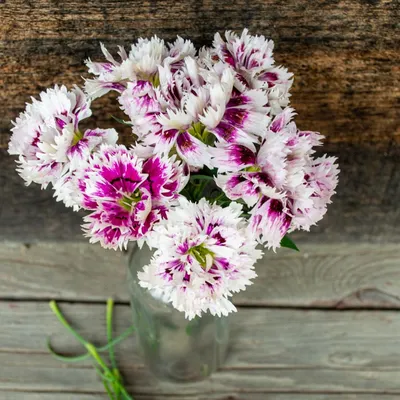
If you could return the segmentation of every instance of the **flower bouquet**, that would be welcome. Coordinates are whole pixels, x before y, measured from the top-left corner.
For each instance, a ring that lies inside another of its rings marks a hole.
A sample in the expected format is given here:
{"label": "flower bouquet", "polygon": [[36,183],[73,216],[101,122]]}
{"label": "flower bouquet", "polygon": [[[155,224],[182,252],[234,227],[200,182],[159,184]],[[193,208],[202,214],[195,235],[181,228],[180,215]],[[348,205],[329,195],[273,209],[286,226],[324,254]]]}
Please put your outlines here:
{"label": "flower bouquet", "polygon": [[[299,130],[293,120],[296,111],[288,105],[293,78],[287,69],[274,64],[272,41],[260,36],[251,36],[245,28],[240,36],[227,30],[224,37],[217,33],[211,46],[196,50],[192,42],[178,37],[174,43],[166,43],[157,37],[137,40],[128,53],[120,46],[117,59],[101,44],[104,62],[85,61],[92,78],[85,80],[84,90],[56,86],[41,93],[39,100],[33,99],[15,121],[8,153],[19,156],[17,171],[28,185],[32,182],[53,188],[55,199],[76,210],[87,210],[82,229],[89,241],[110,249],[125,249],[130,242],[137,242],[132,278],[135,282],[133,304],[155,301],[186,319],[186,334],[196,331],[203,335],[208,329],[199,328],[199,320],[208,317],[214,321],[236,310],[231,300],[232,294],[245,289],[256,276],[253,264],[262,257],[262,247],[275,250],[281,246],[296,248],[286,233],[298,230],[308,230],[322,218],[337,184],[338,168],[333,157],[314,157],[315,147],[321,145],[323,136],[315,132]],[[81,121],[91,116],[91,102],[111,91],[117,92],[119,105],[127,117],[119,123],[132,127],[132,144],[118,144],[117,130],[99,128],[80,130]],[[157,330],[154,320],[138,306],[134,311],[138,323]],[[160,339],[146,328],[142,337],[154,349]],[[178,325],[169,324],[176,339]],[[204,347],[189,356],[195,359]],[[208,365],[206,375],[214,369]],[[138,258],[146,250],[147,257]]]}

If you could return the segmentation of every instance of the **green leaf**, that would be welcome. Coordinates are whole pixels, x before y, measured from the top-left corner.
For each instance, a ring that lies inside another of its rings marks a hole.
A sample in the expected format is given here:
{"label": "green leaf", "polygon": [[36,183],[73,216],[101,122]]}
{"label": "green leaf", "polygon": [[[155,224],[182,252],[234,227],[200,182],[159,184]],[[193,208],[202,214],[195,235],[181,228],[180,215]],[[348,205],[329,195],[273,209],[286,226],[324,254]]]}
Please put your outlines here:
{"label": "green leaf", "polygon": [[129,122],[122,119],[116,117],[112,115],[110,115],[112,119],[113,118],[116,121],[123,124],[130,126],[132,126],[132,123]]}
{"label": "green leaf", "polygon": [[190,180],[192,181],[198,179],[196,180],[201,180],[214,181],[214,177],[206,175],[198,174],[194,174],[190,176]]}
{"label": "green leaf", "polygon": [[296,251],[300,251],[296,245],[288,235],[285,235],[282,239],[280,243],[281,247],[284,247],[289,248]]}

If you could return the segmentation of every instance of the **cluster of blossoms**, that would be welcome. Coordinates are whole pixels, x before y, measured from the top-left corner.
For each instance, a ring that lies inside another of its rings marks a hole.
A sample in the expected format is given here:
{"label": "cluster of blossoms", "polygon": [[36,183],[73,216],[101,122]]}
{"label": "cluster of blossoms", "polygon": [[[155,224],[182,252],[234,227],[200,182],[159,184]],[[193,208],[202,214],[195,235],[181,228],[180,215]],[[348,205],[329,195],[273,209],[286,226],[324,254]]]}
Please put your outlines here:
{"label": "cluster of blossoms", "polygon": [[[87,210],[82,227],[87,237],[107,248],[126,248],[130,241],[145,242],[155,250],[153,258],[138,276],[141,284],[191,318],[206,312],[224,316],[235,309],[228,297],[249,285],[255,276],[254,263],[263,255],[256,245],[277,249],[288,232],[299,229],[308,230],[323,217],[337,184],[338,169],[334,157],[315,157],[315,147],[321,145],[323,136],[314,132],[299,130],[293,120],[295,113],[289,102],[292,74],[273,62],[273,43],[262,36],[251,36],[245,29],[240,36],[228,31],[224,38],[216,33],[212,47],[196,50],[191,42],[178,37],[174,43],[166,43],[157,37],[138,40],[128,52],[120,46],[117,61],[102,44],[105,62],[85,61],[92,78],[85,81],[84,91],[75,86],[72,90],[57,86],[42,93],[39,100],[33,100],[15,121],[9,148],[10,154],[18,155],[18,172],[25,181],[53,187],[56,198],[75,210]],[[113,129],[79,129],[80,121],[90,116],[90,103],[111,91],[117,92],[119,105],[126,115],[135,140],[129,147],[117,143],[119,134]]]}

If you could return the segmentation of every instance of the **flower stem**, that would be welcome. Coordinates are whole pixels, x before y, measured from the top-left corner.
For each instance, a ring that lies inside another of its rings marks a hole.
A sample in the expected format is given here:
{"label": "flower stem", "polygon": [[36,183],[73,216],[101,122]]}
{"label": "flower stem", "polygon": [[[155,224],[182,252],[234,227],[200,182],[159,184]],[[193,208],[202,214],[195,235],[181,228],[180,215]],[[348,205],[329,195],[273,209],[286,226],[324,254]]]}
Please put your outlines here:
{"label": "flower stem", "polygon": [[52,310],[59,320],[64,326],[79,342],[85,346],[87,342],[86,343],[85,339],[74,330],[67,321],[59,309],[55,301],[53,299],[49,304]]}
{"label": "flower stem", "polygon": [[[52,353],[54,357],[63,362],[75,362],[82,361],[86,359],[90,358],[90,353],[86,353],[78,356],[63,356],[54,351],[52,347],[49,338],[47,344],[48,350]],[[113,347],[119,343],[124,340],[134,332],[135,328],[132,326],[124,331],[121,335],[117,337],[106,345],[98,348],[97,350],[101,353],[107,351],[111,347]]]}
{"label": "flower stem", "polygon": [[[112,320],[113,306],[114,304],[112,299],[111,298],[107,300],[106,323],[107,329],[107,341],[109,344],[112,340]],[[110,348],[109,346],[109,355],[111,364],[113,369],[117,369],[115,357],[114,348],[112,345]]]}
{"label": "flower stem", "polygon": [[[112,316],[114,303],[112,299],[108,299],[106,313],[107,341],[107,345],[97,348],[91,343],[87,341],[72,328],[61,312],[54,300],[50,302],[50,307],[64,327],[86,348],[87,353],[79,356],[71,357],[64,357],[55,352],[51,347],[49,339],[47,344],[50,351],[56,358],[62,361],[73,362],[84,360],[91,357],[95,363],[94,368],[101,378],[103,383],[104,389],[111,400],[134,400],[127,392],[123,385],[122,377],[117,367],[114,349],[115,345],[126,338],[133,332],[134,328],[131,327],[118,337],[112,340]],[[110,361],[112,365],[110,369],[99,353],[109,350]]]}

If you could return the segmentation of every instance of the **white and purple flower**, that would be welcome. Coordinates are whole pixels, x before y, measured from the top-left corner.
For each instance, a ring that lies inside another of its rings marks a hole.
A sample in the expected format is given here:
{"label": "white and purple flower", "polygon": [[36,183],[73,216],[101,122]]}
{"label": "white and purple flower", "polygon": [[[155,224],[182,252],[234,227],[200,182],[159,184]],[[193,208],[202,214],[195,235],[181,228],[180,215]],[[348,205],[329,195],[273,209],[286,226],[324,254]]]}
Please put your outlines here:
{"label": "white and purple flower", "polygon": [[242,93],[233,90],[233,73],[230,67],[219,65],[223,70],[213,69],[208,71],[201,69],[196,60],[191,57],[186,57],[181,69],[173,71],[170,66],[159,67],[159,78],[160,86],[156,89],[149,84],[141,85],[140,90],[132,84],[121,96],[120,100],[123,110],[130,116],[133,126],[133,130],[139,137],[139,142],[154,149],[154,153],[168,154],[173,151],[193,168],[212,167],[210,149],[217,143],[240,143],[254,148],[254,143],[260,142],[265,136],[270,119],[268,115],[267,96],[263,90],[249,90]]}
{"label": "white and purple flower", "polygon": [[292,218],[284,204],[284,200],[269,198],[264,195],[250,212],[251,215],[249,221],[249,230],[254,237],[268,248],[273,248],[274,250],[279,247],[282,239],[288,231],[291,225]]}
{"label": "white and purple flower", "polygon": [[[284,185],[286,177],[286,158],[288,151],[282,138],[277,135],[267,137],[258,152],[254,152],[250,149],[241,145],[233,145],[215,149],[215,164],[221,166],[219,173],[215,180],[217,184],[226,194],[232,200],[243,199],[247,205],[251,207],[255,205],[263,195],[272,198],[282,198],[284,195]],[[228,174],[220,173],[229,170]]]}
{"label": "white and purple flower", "polygon": [[[86,62],[89,72],[97,77],[86,80],[85,89],[89,96],[93,99],[100,97],[112,90],[121,93],[126,90],[129,82],[134,86],[138,85],[141,87],[144,82],[148,82],[155,87],[159,86],[158,69],[163,64],[170,66],[173,70],[179,68],[183,59],[187,56],[195,56],[196,51],[191,41],[185,40],[178,36],[174,43],[168,43],[168,48],[163,41],[155,35],[150,39],[139,38],[136,44],[132,44],[131,49],[128,54],[123,47],[119,46],[118,54],[121,60],[117,62],[101,42],[101,49],[107,61],[108,62],[92,62],[89,58]],[[131,87],[127,89],[131,92]]]}
{"label": "white and purple flower", "polygon": [[66,173],[76,167],[79,163],[84,161],[95,148],[102,143],[115,144],[118,136],[114,129],[103,130],[99,129],[80,132],[78,125],[80,121],[91,115],[90,102],[79,88],[75,87],[69,92],[65,86],[56,86],[40,94],[40,101],[33,99],[31,104],[27,104],[25,112],[20,114],[14,123],[13,133],[9,145],[9,154],[19,155],[17,170],[28,185],[32,182],[41,184],[44,189],[49,183],[54,184]]}
{"label": "white and purple flower", "polygon": [[249,223],[252,231],[257,238],[268,247],[276,248],[285,234],[290,230],[299,229],[307,229],[321,218],[326,210],[326,206],[334,192],[337,182],[337,167],[334,163],[335,159],[330,158],[319,161],[312,158],[314,147],[320,145],[323,137],[316,132],[304,131],[299,131],[292,120],[294,113],[294,109],[288,108],[275,117],[269,127],[262,144],[255,151],[243,145],[218,146],[212,150],[215,165],[218,166],[218,174],[215,180],[217,184],[232,201],[241,199],[250,207],[255,207],[250,211],[251,217]]}
{"label": "white and purple flower", "polygon": [[233,202],[226,208],[211,204],[203,198],[196,204],[181,198],[178,206],[169,212],[168,219],[156,224],[147,241],[150,246],[157,249],[150,263],[138,275],[141,286],[150,289],[155,296],[162,298],[166,302],[171,302],[176,309],[185,313],[186,318],[191,319],[206,312],[220,316],[236,310],[229,298],[233,293],[244,289],[255,278],[254,263],[262,256],[262,252],[256,249],[257,242],[245,230],[245,220],[241,218],[242,208],[239,204]]}
{"label": "white and purple flower", "polygon": [[288,205],[291,215],[293,216],[291,230],[297,229],[308,230],[319,221],[323,218],[327,210],[327,205],[331,203],[331,197],[336,193],[335,189],[338,183],[338,174],[340,172],[336,163],[336,157],[329,157],[325,156],[311,160],[309,165],[305,168],[304,178],[301,183],[289,193],[290,199]]}
{"label": "white and purple flower", "polygon": [[290,95],[289,91],[293,81],[293,74],[288,72],[286,68],[274,66],[273,52],[274,44],[272,40],[268,40],[263,36],[255,36],[249,35],[248,30],[244,29],[240,37],[231,31],[225,31],[225,41],[218,32],[215,34],[213,46],[209,53],[205,53],[205,60],[206,66],[214,63],[216,59],[223,62],[232,67],[235,71],[235,86],[238,90],[242,91],[246,89],[263,89],[267,92],[271,109],[271,115],[275,115],[288,105]]}
{"label": "white and purple flower", "polygon": [[123,145],[114,146],[102,145],[99,150],[89,158],[87,167],[81,173],[79,180],[79,185],[83,198],[83,208],[93,212],[84,218],[85,223],[83,227],[86,236],[90,237],[90,242],[100,242],[104,248],[126,248],[129,241],[143,238],[151,229],[154,223],[166,217],[170,206],[176,202],[179,193],[186,181],[181,165],[173,159],[164,159],[154,156],[146,160],[138,158],[133,149],[129,150]]}

